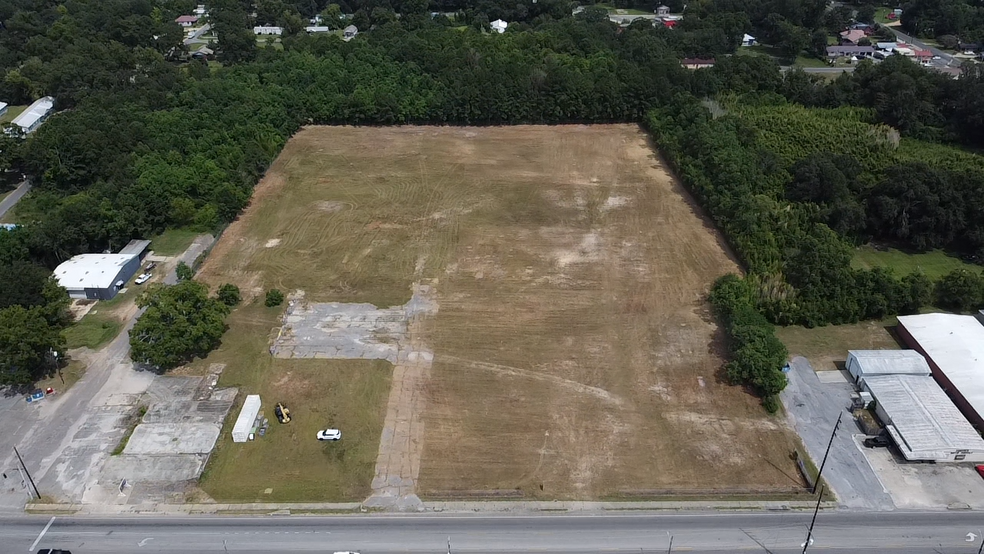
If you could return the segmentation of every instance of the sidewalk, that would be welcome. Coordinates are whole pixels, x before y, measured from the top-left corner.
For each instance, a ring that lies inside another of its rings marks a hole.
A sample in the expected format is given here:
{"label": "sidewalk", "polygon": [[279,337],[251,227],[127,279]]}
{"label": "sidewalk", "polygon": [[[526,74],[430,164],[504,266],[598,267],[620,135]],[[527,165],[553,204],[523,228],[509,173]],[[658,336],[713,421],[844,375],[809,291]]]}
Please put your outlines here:
{"label": "sidewalk", "polygon": [[[813,510],[816,504],[812,501],[708,501],[650,501],[628,502],[576,501],[520,501],[426,502],[415,512],[448,513],[509,513],[513,514],[587,512],[642,511],[764,511]],[[290,515],[342,513],[364,513],[380,511],[367,507],[361,503],[305,503],[175,504],[107,505],[83,504],[37,504],[28,504],[27,509],[28,513],[69,513],[79,515],[114,515],[129,514],[152,515],[228,515],[243,514]],[[825,510],[835,509],[837,505],[833,502],[823,502],[820,507]]]}

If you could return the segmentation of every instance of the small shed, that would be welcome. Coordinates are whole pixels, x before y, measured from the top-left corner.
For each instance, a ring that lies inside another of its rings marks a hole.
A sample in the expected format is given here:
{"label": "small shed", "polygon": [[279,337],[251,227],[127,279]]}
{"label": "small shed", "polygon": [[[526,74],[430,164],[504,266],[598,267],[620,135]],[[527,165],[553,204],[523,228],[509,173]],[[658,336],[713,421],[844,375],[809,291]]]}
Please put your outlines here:
{"label": "small shed", "polygon": [[850,350],[846,362],[846,368],[856,382],[861,383],[865,377],[881,375],[907,375],[930,376],[931,370],[924,357],[918,352],[914,350]]}
{"label": "small shed", "polygon": [[245,400],[241,411],[237,419],[232,432],[233,441],[239,443],[247,441],[260,410],[261,406],[261,400],[259,395],[248,395]]}
{"label": "small shed", "polygon": [[151,243],[150,240],[135,239],[130,241],[124,248],[119,251],[119,254],[136,256],[142,259],[145,255]]}
{"label": "small shed", "polygon": [[504,33],[508,26],[508,23],[500,19],[498,19],[490,23],[493,30],[500,34]]}
{"label": "small shed", "polygon": [[745,47],[754,46],[756,43],[756,38],[746,33],[743,35],[742,42],[741,46]]}
{"label": "small shed", "polygon": [[7,111],[8,107],[8,104],[4,102],[0,102],[0,116],[4,115]]}

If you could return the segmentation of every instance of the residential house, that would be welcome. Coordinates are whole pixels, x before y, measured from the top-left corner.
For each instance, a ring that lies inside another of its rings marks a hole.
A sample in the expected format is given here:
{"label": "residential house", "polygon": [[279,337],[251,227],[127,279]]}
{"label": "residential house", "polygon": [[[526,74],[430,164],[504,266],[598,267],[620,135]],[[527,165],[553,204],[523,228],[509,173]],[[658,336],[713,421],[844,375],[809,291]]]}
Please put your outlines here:
{"label": "residential house", "polygon": [[358,33],[358,28],[354,25],[350,25],[345,27],[343,31],[343,40],[348,41],[354,38]]}
{"label": "residential house", "polygon": [[748,34],[744,34],[742,41],[741,46],[745,47],[754,46],[756,43],[756,38]]}
{"label": "residential house", "polygon": [[870,46],[859,46],[843,45],[841,46],[828,46],[826,49],[828,59],[834,59],[842,57],[851,57],[864,58],[873,57],[875,53],[875,49]]}
{"label": "residential house", "polygon": [[327,33],[331,31],[330,27],[326,26],[321,26],[315,25],[313,26],[309,26],[305,27],[305,31],[309,34],[320,33]]}
{"label": "residential house", "polygon": [[697,69],[708,68],[713,67],[715,63],[715,59],[687,58],[683,58],[681,62],[682,67],[688,69]]}
{"label": "residential house", "polygon": [[54,97],[47,96],[38,100],[33,103],[18,116],[11,121],[14,127],[19,127],[21,132],[25,135],[34,131],[54,112]]}
{"label": "residential house", "polygon": [[655,12],[657,16],[664,16],[669,15],[670,11],[669,7],[665,5],[661,5],[656,8]]}
{"label": "residential house", "polygon": [[6,113],[8,108],[8,104],[4,102],[0,102],[0,116],[2,116]]}
{"label": "residential house", "polygon": [[183,27],[190,27],[194,26],[199,21],[199,17],[194,15],[183,15],[176,18],[174,21]]}
{"label": "residential house", "polygon": [[500,34],[504,33],[507,28],[508,23],[500,19],[498,19],[490,23],[493,30]]}
{"label": "residential house", "polygon": [[253,28],[254,35],[276,35],[278,36],[282,34],[282,28],[275,26],[257,26]]}
{"label": "residential house", "polygon": [[853,29],[855,30],[847,30],[840,33],[840,38],[841,44],[852,44],[856,45],[861,39],[865,39],[867,36],[863,30]]}
{"label": "residential house", "polygon": [[876,42],[875,47],[879,50],[887,52],[893,52],[900,44],[896,42]]}

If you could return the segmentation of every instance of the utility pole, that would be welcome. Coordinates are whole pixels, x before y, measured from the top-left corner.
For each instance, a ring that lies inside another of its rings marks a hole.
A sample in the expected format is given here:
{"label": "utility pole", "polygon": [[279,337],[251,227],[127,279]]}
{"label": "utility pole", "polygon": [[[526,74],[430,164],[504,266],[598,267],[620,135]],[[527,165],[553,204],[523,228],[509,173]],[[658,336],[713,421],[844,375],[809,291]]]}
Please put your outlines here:
{"label": "utility pole", "polygon": [[20,464],[28,478],[38,499],[42,497],[41,496],[37,488],[35,483],[21,457],[15,446],[13,449],[20,463]]}
{"label": "utility pole", "polygon": [[816,505],[812,520],[809,528],[807,537],[805,542],[803,546],[802,554],[806,554],[812,540],[812,534],[819,509],[822,497],[823,490],[823,486],[821,484],[820,493],[818,496]]}
{"label": "utility pole", "polygon": [[982,534],[981,546],[979,547],[978,554],[982,554],[983,551],[984,553],[984,534]]}
{"label": "utility pole", "polygon": [[833,441],[842,419],[843,413],[842,411],[839,415],[832,432],[820,467],[818,473],[816,480],[813,487],[812,493],[817,494],[817,487],[820,483],[823,469],[832,446]]}

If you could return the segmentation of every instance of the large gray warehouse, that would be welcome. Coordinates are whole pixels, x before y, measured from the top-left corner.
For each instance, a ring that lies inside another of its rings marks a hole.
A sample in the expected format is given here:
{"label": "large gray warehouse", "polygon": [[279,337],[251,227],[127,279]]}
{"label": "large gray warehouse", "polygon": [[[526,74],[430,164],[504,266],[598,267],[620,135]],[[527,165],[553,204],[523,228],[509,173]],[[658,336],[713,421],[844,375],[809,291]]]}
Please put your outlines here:
{"label": "large gray warehouse", "polygon": [[67,290],[71,298],[82,299],[105,300],[112,299],[140,267],[141,260],[139,256],[134,254],[80,254],[61,264],[54,270],[54,275],[60,285]]}

